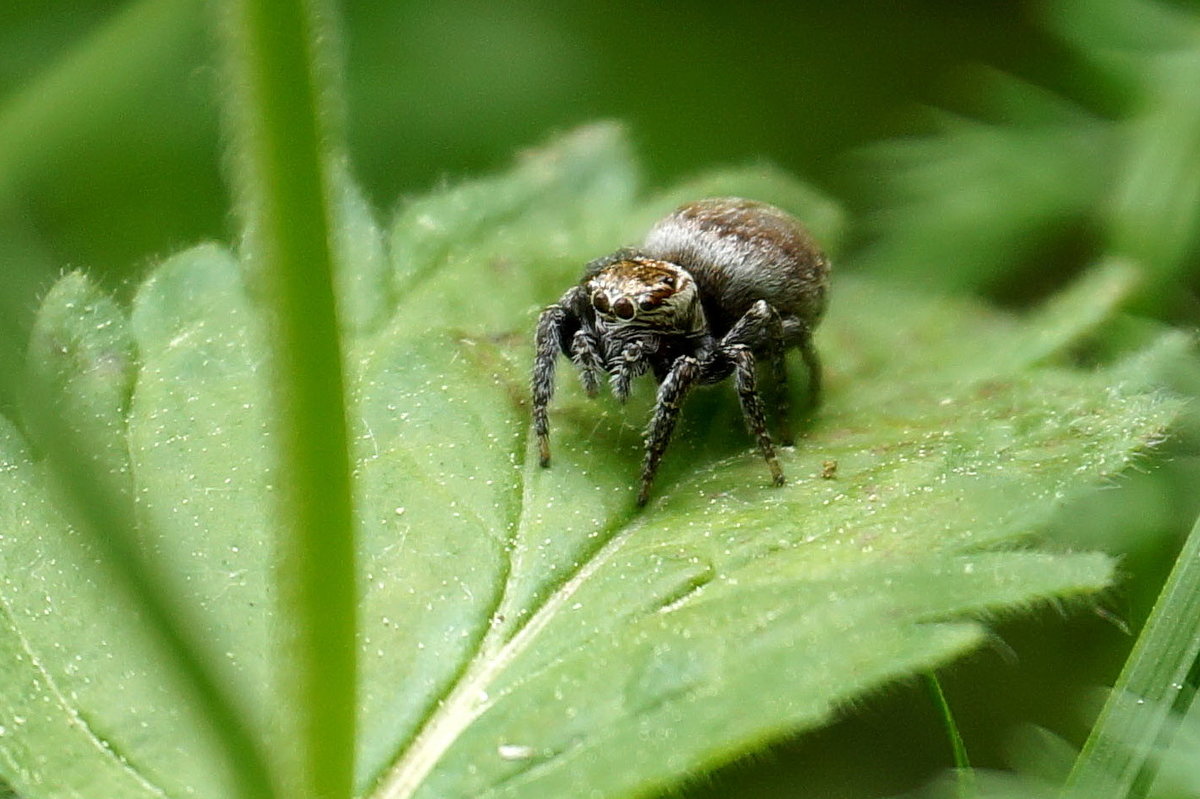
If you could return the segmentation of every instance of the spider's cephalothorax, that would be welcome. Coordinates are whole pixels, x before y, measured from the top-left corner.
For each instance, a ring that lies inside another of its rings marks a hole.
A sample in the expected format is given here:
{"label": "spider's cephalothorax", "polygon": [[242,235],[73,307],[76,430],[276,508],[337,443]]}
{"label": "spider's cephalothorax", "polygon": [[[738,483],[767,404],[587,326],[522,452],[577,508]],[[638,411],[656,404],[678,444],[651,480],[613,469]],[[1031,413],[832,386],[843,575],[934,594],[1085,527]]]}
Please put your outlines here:
{"label": "spider's cephalothorax", "polygon": [[613,330],[622,327],[650,329],[662,332],[696,333],[703,332],[704,320],[694,280],[683,268],[665,261],[621,253],[612,258],[585,282],[585,288],[600,323]]}
{"label": "spider's cephalothorax", "polygon": [[654,226],[640,248],[621,250],[588,264],[582,280],[539,316],[533,377],[533,415],[542,466],[550,465],[547,407],[553,393],[556,358],[560,352],[573,359],[589,396],[597,392],[601,375],[608,374],[614,395],[624,401],[633,378],[649,370],[660,384],[655,411],[646,433],[647,447],[637,502],[644,504],[659,463],[672,434],[682,400],[692,387],[733,376],[748,428],[755,437],[777,485],[784,479],[766,425],[755,377],[756,357],[769,360],[777,385],[777,403],[783,440],[790,444],[785,352],[798,347],[809,372],[809,401],[814,408],[819,398],[821,372],[811,333],[825,310],[829,263],[795,219],[771,205],[735,198],[701,200],[680,208]]}
{"label": "spider's cephalothorax", "polygon": [[629,394],[630,379],[650,369],[661,379],[676,355],[705,337],[707,328],[694,280],[683,268],[670,263],[622,252],[593,264],[594,274],[583,282],[582,288],[592,312],[591,337],[581,328],[569,351],[579,369],[589,394],[595,393],[600,370],[609,373],[614,394],[623,402]]}

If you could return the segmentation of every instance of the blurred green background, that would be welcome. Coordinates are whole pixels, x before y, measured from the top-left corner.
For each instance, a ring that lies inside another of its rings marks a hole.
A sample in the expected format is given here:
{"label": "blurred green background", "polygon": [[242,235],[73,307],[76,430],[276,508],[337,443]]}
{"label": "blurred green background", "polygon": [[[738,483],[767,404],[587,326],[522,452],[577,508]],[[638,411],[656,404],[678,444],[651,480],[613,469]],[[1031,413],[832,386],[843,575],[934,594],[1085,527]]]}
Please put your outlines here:
{"label": "blurred green background", "polygon": [[[503,166],[516,151],[583,122],[605,117],[626,123],[654,187],[717,164],[770,161],[796,173],[842,201],[852,214],[848,247],[840,266],[884,270],[903,241],[887,213],[897,155],[864,157],[861,149],[880,141],[937,132],[935,106],[966,115],[987,110],[993,121],[1025,123],[1020,109],[1034,93],[995,103],[997,73],[1070,96],[1079,112],[1103,121],[1128,113],[1135,91],[1116,74],[1093,68],[1034,3],[937,0],[727,3],[723,2],[360,2],[342,4],[345,133],[358,177],[381,212],[432,186]],[[0,7],[0,277],[5,284],[1,334],[20,341],[41,292],[66,268],[85,268],[123,295],[155,260],[197,241],[236,236],[224,174],[217,67],[210,37],[211,8],[192,0],[73,0],[61,4],[12,0]],[[1184,435],[1164,460],[1077,508],[1053,531],[1064,546],[1100,547],[1122,554],[1127,580],[1095,609],[1083,606],[998,625],[995,645],[941,675],[976,765],[1002,767],[1013,762],[1014,742],[1034,723],[1079,744],[1087,733],[1089,695],[1114,679],[1196,507],[1194,437]],[[921,684],[901,685],[848,710],[846,720],[819,734],[784,743],[680,790],[688,797],[876,797],[913,789],[950,764],[950,745]],[[896,269],[903,278],[985,293],[1016,308],[1032,303],[1086,264],[1111,238],[1086,214],[1056,216],[1031,240],[982,239],[1004,251],[982,279],[957,262]],[[1141,302],[1142,314],[1191,327],[1200,319],[1193,221],[1159,289]],[[933,196],[962,188],[952,167],[932,183]],[[997,154],[1002,172],[1032,163],[1018,151]],[[1105,146],[1103,131],[1051,162]],[[1189,394],[1198,387],[1183,374],[1166,377]],[[1093,190],[1084,173],[1070,189]],[[875,246],[890,233],[892,250]]]}
{"label": "blurred green background", "polygon": [[[463,2],[350,2],[343,5],[347,135],[359,177],[381,209],[439,182],[496,168],[552,132],[602,117],[626,121],[655,185],[713,164],[768,159],[856,202],[841,156],[859,145],[914,128],[913,104],[943,101],[962,62],[988,63],[1047,81],[1071,66],[1066,51],[1010,3],[905,2],[761,3],[735,9],[724,3]],[[137,275],[155,258],[203,238],[230,238],[232,223],[222,172],[217,69],[212,56],[207,9],[199,2],[84,0],[50,4],[16,0],[0,10],[0,184],[5,274],[34,270],[44,282],[65,266],[84,267],[119,284]]]}

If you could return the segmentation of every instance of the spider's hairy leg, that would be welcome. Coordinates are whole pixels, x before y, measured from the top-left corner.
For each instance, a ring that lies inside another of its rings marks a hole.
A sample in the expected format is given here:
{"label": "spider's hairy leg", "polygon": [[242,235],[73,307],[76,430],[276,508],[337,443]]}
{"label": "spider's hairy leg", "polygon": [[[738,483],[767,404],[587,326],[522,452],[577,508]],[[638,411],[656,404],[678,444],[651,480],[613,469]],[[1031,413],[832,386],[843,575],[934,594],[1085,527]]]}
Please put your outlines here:
{"label": "spider's hairy leg", "polygon": [[578,320],[573,311],[567,310],[571,307],[576,289],[571,289],[558,303],[547,307],[539,316],[535,336],[535,358],[531,381],[533,400],[533,426],[538,442],[540,466],[547,467],[550,463],[548,406],[554,392],[555,382],[556,359],[563,346],[564,333],[568,332],[568,326],[578,325]]}
{"label": "spider's hairy leg", "polygon": [[732,362],[734,379],[746,424],[749,431],[756,439],[761,453],[771,473],[773,484],[779,486],[784,484],[785,480],[766,426],[762,403],[757,391],[755,372],[755,359],[747,346],[741,344],[722,348],[722,353]]}
{"label": "spider's hairy leg", "polygon": [[742,317],[722,340],[723,346],[745,345],[751,349],[764,352],[771,365],[774,387],[774,401],[779,427],[781,443],[786,446],[792,444],[794,440],[790,417],[790,396],[786,363],[786,344],[782,319],[775,308],[763,300],[758,300]]}
{"label": "spider's hairy leg", "polygon": [[808,401],[810,409],[815,409],[820,405],[822,386],[822,368],[820,360],[812,340],[812,334],[806,330],[805,335],[801,340],[799,347],[809,375],[808,388]]}
{"label": "spider's hairy leg", "polygon": [[808,405],[810,410],[817,408],[820,404],[822,388],[822,366],[814,344],[811,326],[799,318],[791,317],[784,322],[785,341],[793,343],[799,348],[808,373]]}
{"label": "spider's hairy leg", "polygon": [[650,488],[662,457],[674,431],[682,401],[700,378],[700,362],[690,356],[680,356],[674,363],[659,387],[654,413],[646,432],[646,450],[637,502],[639,506],[645,505],[648,499]]}
{"label": "spider's hairy leg", "polygon": [[775,405],[780,442],[784,446],[791,446],[794,442],[794,435],[791,423],[791,401],[786,360],[786,348],[780,316],[773,307],[767,306],[769,312],[768,333],[768,350],[774,381]]}
{"label": "spider's hairy leg", "polygon": [[583,387],[587,395],[594,398],[598,394],[599,384],[599,375],[602,370],[599,353],[592,340],[583,329],[575,331],[571,346],[571,358],[578,369]]}

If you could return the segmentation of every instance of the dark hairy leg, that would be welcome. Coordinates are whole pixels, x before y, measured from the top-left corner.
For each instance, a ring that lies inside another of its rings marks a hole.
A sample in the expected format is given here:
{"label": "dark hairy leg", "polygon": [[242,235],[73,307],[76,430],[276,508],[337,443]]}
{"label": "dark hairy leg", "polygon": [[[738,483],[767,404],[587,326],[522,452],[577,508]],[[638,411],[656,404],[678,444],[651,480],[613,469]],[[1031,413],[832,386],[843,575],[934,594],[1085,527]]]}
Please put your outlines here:
{"label": "dark hairy leg", "polygon": [[763,406],[756,387],[755,364],[754,356],[745,345],[736,345],[723,350],[724,355],[729,358],[733,365],[733,375],[747,428],[758,444],[761,453],[771,473],[773,485],[784,485],[785,479],[781,467],[776,456],[773,444],[767,430]]}
{"label": "dark hairy leg", "polygon": [[786,360],[786,345],[784,325],[776,309],[763,300],[759,300],[750,308],[721,341],[721,346],[728,347],[743,345],[752,350],[758,350],[764,353],[770,365],[773,379],[773,397],[781,444],[790,445],[794,442],[790,416],[791,411]]}
{"label": "dark hairy leg", "polygon": [[807,323],[797,317],[790,317],[783,322],[786,343],[795,345],[799,349],[807,370],[808,378],[807,402],[809,411],[816,409],[820,405],[822,390],[822,366],[814,344],[811,328]]}
{"label": "dark hairy leg", "polygon": [[535,337],[535,361],[532,375],[533,413],[533,424],[538,443],[540,466],[547,467],[550,463],[548,416],[548,406],[554,392],[556,360],[560,349],[560,333],[566,314],[565,310],[556,304],[545,309],[539,317]]}
{"label": "dark hairy leg", "polygon": [[798,345],[808,373],[808,405],[810,410],[814,410],[820,406],[822,387],[822,366],[810,333],[806,331]]}
{"label": "dark hairy leg", "polygon": [[646,450],[637,502],[639,506],[646,504],[652,483],[662,457],[674,431],[682,401],[697,382],[701,371],[699,362],[691,356],[681,356],[674,363],[659,387],[654,413],[646,432]]}

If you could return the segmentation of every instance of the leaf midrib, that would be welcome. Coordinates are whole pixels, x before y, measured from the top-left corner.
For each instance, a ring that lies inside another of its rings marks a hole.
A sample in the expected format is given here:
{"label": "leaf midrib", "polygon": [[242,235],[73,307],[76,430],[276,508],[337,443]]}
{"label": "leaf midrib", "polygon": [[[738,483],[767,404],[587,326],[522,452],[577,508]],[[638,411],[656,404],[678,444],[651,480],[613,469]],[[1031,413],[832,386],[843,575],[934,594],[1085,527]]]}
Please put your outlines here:
{"label": "leaf midrib", "polygon": [[[612,532],[602,545],[581,561],[574,571],[538,605],[533,607],[525,623],[507,638],[508,630],[491,624],[475,655],[469,662],[461,676],[423,725],[411,743],[369,795],[370,799],[410,799],[422,786],[425,780],[462,732],[503,696],[484,690],[521,655],[577,592],[608,560],[641,525],[629,523],[636,515],[632,512],[614,519],[609,528]],[[528,482],[525,471],[529,431],[521,439],[521,500],[512,530],[519,530],[528,504]],[[512,585],[512,572],[509,568],[495,609],[502,608]]]}

